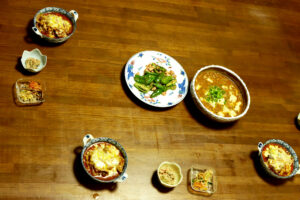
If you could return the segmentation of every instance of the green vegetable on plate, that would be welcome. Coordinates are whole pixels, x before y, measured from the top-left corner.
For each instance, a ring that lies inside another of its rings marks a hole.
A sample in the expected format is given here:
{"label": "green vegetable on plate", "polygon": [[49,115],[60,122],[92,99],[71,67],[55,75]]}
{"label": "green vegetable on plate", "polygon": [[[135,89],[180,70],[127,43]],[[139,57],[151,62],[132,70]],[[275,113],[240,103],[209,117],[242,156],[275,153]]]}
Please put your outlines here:
{"label": "green vegetable on plate", "polygon": [[149,96],[152,98],[156,97],[160,95],[165,95],[167,90],[175,90],[177,86],[176,85],[177,81],[173,71],[168,71],[164,68],[154,63],[150,63],[152,64],[147,65],[143,75],[136,74],[134,77],[135,82],[134,85],[140,92],[145,93],[150,92],[148,91],[153,91],[151,95]]}

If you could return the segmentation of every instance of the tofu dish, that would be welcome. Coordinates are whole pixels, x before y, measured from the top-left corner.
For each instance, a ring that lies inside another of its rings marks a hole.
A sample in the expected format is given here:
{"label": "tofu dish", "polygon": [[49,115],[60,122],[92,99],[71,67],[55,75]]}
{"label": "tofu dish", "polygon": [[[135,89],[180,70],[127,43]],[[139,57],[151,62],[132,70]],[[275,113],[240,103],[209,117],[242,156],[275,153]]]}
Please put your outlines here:
{"label": "tofu dish", "polygon": [[54,12],[49,12],[51,13],[43,13],[37,16],[37,19],[36,26],[43,35],[45,35],[50,38],[62,38],[66,37],[72,33],[73,29],[71,20],[69,18],[62,14]]}
{"label": "tofu dish", "polygon": [[123,171],[125,161],[122,154],[118,148],[111,144],[106,142],[100,142],[92,145],[85,151],[83,158],[83,162],[86,169],[92,176],[100,180],[111,180],[118,177]]}
{"label": "tofu dish", "polygon": [[200,73],[199,73],[195,80],[195,90],[198,97],[203,105],[210,111],[219,116],[226,117],[235,117],[241,114],[244,110],[244,104],[245,106],[244,100],[242,94],[240,90],[233,80],[224,74],[216,70],[206,70]]}

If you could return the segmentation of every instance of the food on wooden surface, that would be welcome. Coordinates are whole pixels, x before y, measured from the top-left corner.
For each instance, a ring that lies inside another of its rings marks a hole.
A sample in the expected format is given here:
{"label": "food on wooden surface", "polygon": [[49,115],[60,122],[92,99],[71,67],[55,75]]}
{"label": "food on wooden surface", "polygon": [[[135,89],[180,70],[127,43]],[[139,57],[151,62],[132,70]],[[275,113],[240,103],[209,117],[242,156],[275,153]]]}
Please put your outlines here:
{"label": "food on wooden surface", "polygon": [[61,38],[66,37],[72,33],[73,29],[71,20],[63,14],[55,12],[50,12],[48,13],[43,13],[39,15],[38,14],[36,25],[40,32],[48,37],[53,38]]}
{"label": "food on wooden surface", "polygon": [[158,173],[159,179],[163,182],[169,185],[177,185],[180,180],[181,176],[178,167],[175,166],[167,163],[165,163],[157,170],[159,170]]}
{"label": "food on wooden surface", "polygon": [[274,143],[270,143],[270,144],[265,145],[262,151],[262,154],[265,165],[276,174],[280,176],[289,176],[293,171],[294,164],[294,160],[292,156],[288,150],[281,145],[279,144]]}
{"label": "food on wooden surface", "polygon": [[123,171],[123,166],[124,168],[125,161],[122,154],[118,148],[111,144],[106,142],[100,142],[92,145],[85,151],[83,158],[83,162],[86,169],[91,175],[100,180],[111,180],[118,177]]}
{"label": "food on wooden surface", "polygon": [[134,77],[135,82],[134,85],[138,90],[144,93],[146,93],[150,91],[153,91],[150,96],[152,98],[156,97],[162,94],[162,95],[166,95],[167,90],[175,90],[176,88],[176,82],[177,84],[176,76],[172,70],[168,71],[164,68],[154,63],[150,63],[152,64],[147,65],[143,75],[141,77],[141,75],[137,73]]}
{"label": "food on wooden surface", "polygon": [[30,69],[37,69],[41,62],[39,59],[35,59],[35,58],[30,57],[26,59],[25,64],[25,68]]}
{"label": "food on wooden surface", "polygon": [[197,170],[196,176],[192,179],[192,185],[191,185],[194,190],[199,191],[206,192],[213,191],[213,177],[214,175],[212,170],[210,169],[206,169],[202,170]]}
{"label": "food on wooden surface", "polygon": [[209,110],[215,114],[219,116],[226,117],[236,117],[244,111],[244,100],[242,94],[240,90],[234,82],[234,81],[224,74],[216,70],[209,69],[202,72],[196,77],[195,84],[195,90],[198,97],[204,106]]}
{"label": "food on wooden surface", "polygon": [[41,83],[37,81],[29,80],[19,80],[16,82],[15,89],[16,102],[17,104],[28,105],[36,105],[41,103],[44,102],[44,97],[43,91],[44,89]]}

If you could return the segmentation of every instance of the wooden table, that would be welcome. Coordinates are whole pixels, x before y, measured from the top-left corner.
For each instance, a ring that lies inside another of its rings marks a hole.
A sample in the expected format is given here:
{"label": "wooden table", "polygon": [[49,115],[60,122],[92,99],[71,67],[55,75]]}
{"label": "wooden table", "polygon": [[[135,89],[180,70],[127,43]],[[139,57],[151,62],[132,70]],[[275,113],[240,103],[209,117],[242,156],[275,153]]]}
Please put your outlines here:
{"label": "wooden table", "polygon": [[[166,199],[175,200],[208,198],[190,194],[187,185],[187,173],[192,164],[202,164],[214,167],[217,171],[218,189],[209,199],[283,199],[300,199],[300,176],[286,181],[280,181],[269,178],[263,173],[257,159],[257,143],[273,138],[285,140],[300,155],[300,134],[295,124],[295,118],[300,110],[300,12],[300,3],[295,0],[268,0],[252,1],[248,0],[222,1],[213,0],[195,1],[170,0],[140,1],[119,0],[107,1],[78,0],[50,1],[33,0],[29,1],[7,1],[1,1],[0,13],[0,200],[23,199],[81,199],[122,199],[134,200],[139,199]],[[123,80],[123,68],[129,58],[134,54],[144,50],[157,50],[172,56],[183,66],[190,81],[198,69],[206,65],[215,64],[226,66],[240,75],[247,85],[251,96],[251,106],[246,116],[234,124],[220,125],[206,119],[196,108],[189,93],[184,101],[172,108],[163,110],[149,108],[137,100],[129,91]],[[109,137],[115,139],[123,145],[129,157],[128,173],[129,177],[124,183],[112,184],[96,184],[86,175],[81,166],[79,154],[82,146],[82,138],[87,132],[97,137]],[[36,39],[31,30],[33,17],[38,10],[48,6],[54,6],[78,11],[79,15],[76,32],[66,43],[59,45],[50,45]],[[18,107],[13,103],[12,88],[15,81],[23,76],[45,81],[47,88],[46,102],[42,106],[28,107]],[[177,162],[182,168],[184,175],[183,182],[173,190],[166,190],[158,183],[155,171],[159,164],[165,160]],[[20,60],[23,50],[31,50],[38,47],[48,58],[47,67],[35,76],[22,71]]]}

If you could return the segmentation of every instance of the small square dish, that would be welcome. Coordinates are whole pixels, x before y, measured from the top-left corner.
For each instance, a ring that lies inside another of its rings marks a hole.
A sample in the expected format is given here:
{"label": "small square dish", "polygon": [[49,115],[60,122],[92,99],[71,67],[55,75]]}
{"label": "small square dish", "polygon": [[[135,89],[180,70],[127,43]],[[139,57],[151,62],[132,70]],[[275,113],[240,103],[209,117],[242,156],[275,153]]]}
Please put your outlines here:
{"label": "small square dish", "polygon": [[198,166],[196,167],[191,167],[190,171],[189,172],[189,179],[190,183],[189,186],[192,190],[190,191],[195,194],[199,194],[207,196],[209,196],[216,192],[217,188],[217,185],[216,172],[213,168],[205,166]]}
{"label": "small square dish", "polygon": [[21,79],[17,80],[14,86],[14,95],[16,104],[20,106],[25,106],[38,105],[43,103],[44,102],[45,88],[44,84],[40,81],[28,79]]}

